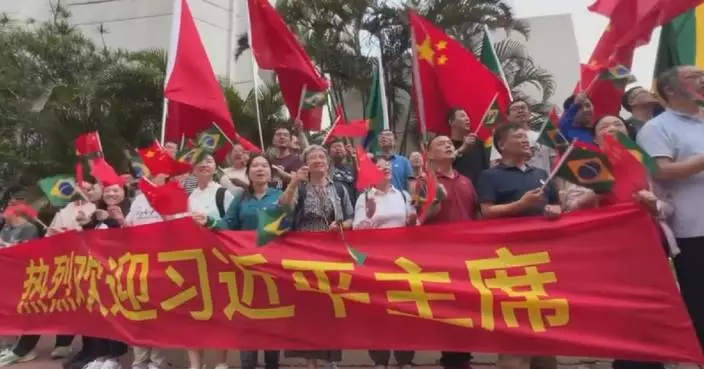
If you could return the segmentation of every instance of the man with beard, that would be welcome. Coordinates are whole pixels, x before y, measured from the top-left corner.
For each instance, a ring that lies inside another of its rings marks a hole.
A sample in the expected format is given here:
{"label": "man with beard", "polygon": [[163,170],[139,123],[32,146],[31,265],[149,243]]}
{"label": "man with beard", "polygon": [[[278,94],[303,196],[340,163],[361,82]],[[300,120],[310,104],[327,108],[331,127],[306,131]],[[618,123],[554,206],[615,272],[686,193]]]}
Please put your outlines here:
{"label": "man with beard", "polygon": [[704,71],[697,66],[680,66],[664,72],[659,78],[657,84],[658,94],[664,99],[668,109],[647,123],[638,134],[637,141],[656,161],[658,169],[653,178],[670,197],[674,210],[670,223],[681,253],[674,257],[674,262],[681,293],[691,316],[700,344],[704,343],[704,290],[701,285],[704,274],[704,218],[701,213],[704,208],[704,114],[700,105],[704,99]]}
{"label": "man with beard", "polygon": [[286,127],[280,127],[275,130],[273,140],[273,148],[270,160],[274,171],[272,178],[274,188],[282,190],[286,188],[291,179],[291,175],[295,172],[302,166],[302,162],[300,156],[291,149],[291,140],[292,134],[290,129]]}

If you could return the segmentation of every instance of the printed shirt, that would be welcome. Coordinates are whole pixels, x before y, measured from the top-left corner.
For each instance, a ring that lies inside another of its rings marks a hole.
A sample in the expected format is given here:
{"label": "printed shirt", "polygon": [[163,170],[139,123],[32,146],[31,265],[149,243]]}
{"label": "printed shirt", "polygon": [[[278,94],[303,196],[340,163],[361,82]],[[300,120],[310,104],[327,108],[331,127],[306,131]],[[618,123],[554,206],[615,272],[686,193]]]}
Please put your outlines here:
{"label": "printed shirt", "polygon": [[269,187],[264,195],[259,199],[249,193],[245,192],[237,199],[233,201],[229,207],[225,216],[216,227],[223,229],[238,230],[256,230],[258,227],[258,214],[260,210],[269,209],[278,206],[278,201],[283,193],[281,190]]}
{"label": "printed shirt", "polygon": [[139,193],[134,199],[131,205],[128,213],[125,217],[125,225],[132,226],[148,224],[164,221],[163,219],[151,206],[143,193]]}

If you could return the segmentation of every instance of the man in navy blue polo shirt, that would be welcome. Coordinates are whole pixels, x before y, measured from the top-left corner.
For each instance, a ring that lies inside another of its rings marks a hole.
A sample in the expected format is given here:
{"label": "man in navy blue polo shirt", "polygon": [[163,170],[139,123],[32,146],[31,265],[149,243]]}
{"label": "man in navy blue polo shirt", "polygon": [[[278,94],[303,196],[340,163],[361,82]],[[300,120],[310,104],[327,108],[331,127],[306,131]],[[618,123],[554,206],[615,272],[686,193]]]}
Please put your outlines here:
{"label": "man in navy blue polo shirt", "polygon": [[528,165],[527,161],[531,155],[530,142],[525,128],[515,124],[508,124],[497,127],[494,136],[494,142],[495,146],[502,156],[498,165],[493,168],[484,171],[480,177],[478,185],[478,194],[483,216],[489,218],[541,215],[554,216],[559,216],[561,212],[557,190],[552,183],[548,184],[544,190],[540,190],[543,181],[547,179],[548,174],[545,170]]}
{"label": "man in navy blue polo shirt", "polygon": [[[480,177],[478,185],[478,194],[482,213],[485,218],[498,218],[543,215],[552,218],[560,217],[561,211],[557,190],[552,184],[548,184],[545,189],[541,191],[542,183],[548,178],[548,173],[542,169],[532,167],[525,162],[533,155],[526,129],[522,125],[512,124],[506,124],[496,128],[493,139],[494,145],[501,155],[500,162],[494,167],[484,171]],[[555,357],[532,357],[517,355],[506,355],[500,354],[496,365],[501,369],[527,369],[534,368],[549,369],[556,368],[557,364]]]}
{"label": "man in navy blue polo shirt", "polygon": [[380,155],[388,161],[390,162],[392,171],[392,183],[394,187],[400,190],[407,191],[409,190],[409,179],[413,177],[413,171],[410,163],[408,159],[402,155],[396,153],[395,148],[395,134],[390,130],[384,130],[380,132],[378,139],[379,145],[381,151]]}

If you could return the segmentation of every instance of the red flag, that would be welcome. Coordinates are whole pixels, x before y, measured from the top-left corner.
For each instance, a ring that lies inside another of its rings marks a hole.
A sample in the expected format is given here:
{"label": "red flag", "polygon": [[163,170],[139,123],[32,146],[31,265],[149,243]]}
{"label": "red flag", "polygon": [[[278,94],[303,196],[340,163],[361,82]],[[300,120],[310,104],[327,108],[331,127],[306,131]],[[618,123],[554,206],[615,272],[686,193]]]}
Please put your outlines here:
{"label": "red flag", "polygon": [[582,92],[586,92],[593,105],[594,112],[593,116],[595,121],[606,115],[618,115],[621,108],[620,102],[624,92],[623,88],[616,85],[614,81],[600,78],[600,74],[604,69],[583,64],[581,66],[581,76],[579,84],[575,87],[575,93]]}
{"label": "red flag", "polygon": [[612,172],[616,180],[612,188],[612,192],[618,201],[631,201],[634,193],[640,190],[649,188],[647,177],[647,172],[645,166],[616,138],[611,135],[605,135],[602,150],[607,156],[612,166]]}
{"label": "red flag", "polygon": [[369,119],[362,119],[343,124],[338,124],[334,126],[330,133],[329,137],[356,137],[360,138],[366,136],[369,130]]}
{"label": "red flag", "polygon": [[384,180],[384,173],[371,161],[363,147],[360,146],[356,148],[356,152],[358,171],[356,185],[356,189],[361,190],[376,185]]}
{"label": "red flag", "polygon": [[79,157],[75,167],[77,184],[84,182],[84,169],[83,164],[85,160],[92,166],[93,159],[98,156],[102,155],[102,147],[99,134],[97,131],[92,131],[78,136],[75,141],[75,145],[76,155]]}
{"label": "red flag", "polygon": [[[306,130],[320,130],[323,108],[319,106],[311,107],[302,107],[301,100],[308,93],[325,92],[329,86],[328,82],[320,73],[294,33],[290,29],[268,0],[248,0],[248,4],[251,29],[251,47],[259,67],[263,69],[273,70],[277,75],[282,94],[291,116],[300,118]],[[304,109],[299,114],[300,108]]]}
{"label": "red flag", "polygon": [[176,181],[171,181],[162,186],[157,186],[146,178],[142,178],[139,183],[139,188],[145,196],[152,207],[156,212],[163,216],[179,214],[184,213],[188,211],[188,196],[182,187]]}
{"label": "red flag", "polygon": [[186,162],[179,161],[171,157],[158,142],[156,142],[148,147],[137,150],[140,156],[152,175],[163,174],[170,176],[175,176],[181,174],[192,172],[192,165]]}
{"label": "red flag", "polygon": [[[410,22],[415,45],[414,62],[414,89],[421,89],[423,110],[418,111],[424,113],[428,131],[441,134],[450,134],[450,129],[445,119],[449,108],[456,107],[464,109],[470,117],[473,130],[477,128],[496,94],[499,108],[504,110],[511,99],[502,80],[478,60],[476,56],[435,25],[414,13],[409,12]],[[480,138],[485,139],[490,136],[490,131],[482,126],[478,133]]]}
{"label": "red flag", "polygon": [[124,185],[125,183],[124,179],[119,175],[117,173],[114,169],[102,156],[93,160],[92,165],[91,174],[105,186],[105,187],[113,185]]}
{"label": "red flag", "polygon": [[36,219],[38,216],[38,211],[28,204],[22,201],[16,201],[8,206],[3,213],[3,216],[6,217],[9,215],[17,215],[24,216],[28,218]]}
{"label": "red flag", "polygon": [[175,0],[172,28],[172,38],[164,93],[168,101],[168,111],[165,132],[166,141],[180,142],[183,137],[194,137],[199,133],[208,129],[214,124],[218,126],[225,136],[233,140],[237,138],[235,127],[222,89],[215,75],[186,0]]}

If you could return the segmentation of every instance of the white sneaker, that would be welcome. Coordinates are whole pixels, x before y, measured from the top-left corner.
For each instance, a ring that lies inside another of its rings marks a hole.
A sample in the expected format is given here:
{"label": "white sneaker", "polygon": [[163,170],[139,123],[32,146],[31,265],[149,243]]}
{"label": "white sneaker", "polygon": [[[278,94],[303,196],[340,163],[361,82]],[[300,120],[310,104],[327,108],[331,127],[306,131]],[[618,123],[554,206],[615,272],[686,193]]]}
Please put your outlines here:
{"label": "white sneaker", "polygon": [[60,347],[56,347],[52,352],[50,356],[51,360],[57,359],[66,358],[70,355],[72,351],[70,347],[64,346]]}
{"label": "white sneaker", "polygon": [[36,351],[33,350],[24,356],[20,357],[17,361],[18,363],[22,363],[31,361],[36,359],[37,358],[37,354]]}
{"label": "white sneaker", "polygon": [[84,369],[101,369],[106,360],[105,358],[96,358],[96,359],[86,364],[83,368]]}
{"label": "white sneaker", "polygon": [[229,367],[227,363],[219,363],[221,364],[217,364],[214,368],[215,369],[229,369]]}
{"label": "white sneaker", "polygon": [[122,369],[122,367],[118,360],[116,359],[109,359],[105,360],[101,368],[102,369]]}
{"label": "white sneaker", "polygon": [[20,357],[14,354],[11,349],[7,349],[0,352],[0,367],[3,367],[11,365],[16,363],[19,361]]}

